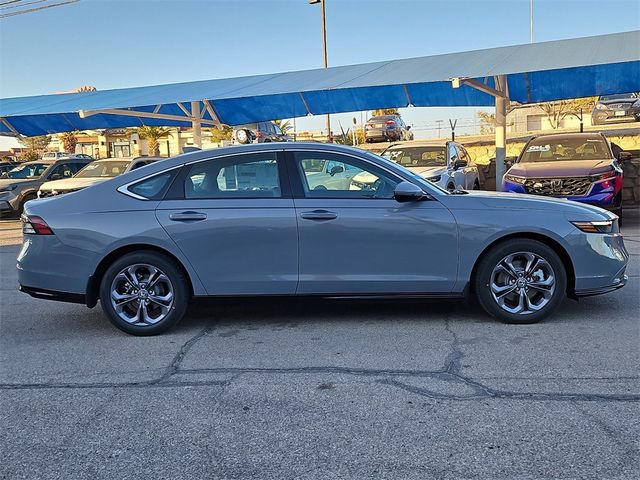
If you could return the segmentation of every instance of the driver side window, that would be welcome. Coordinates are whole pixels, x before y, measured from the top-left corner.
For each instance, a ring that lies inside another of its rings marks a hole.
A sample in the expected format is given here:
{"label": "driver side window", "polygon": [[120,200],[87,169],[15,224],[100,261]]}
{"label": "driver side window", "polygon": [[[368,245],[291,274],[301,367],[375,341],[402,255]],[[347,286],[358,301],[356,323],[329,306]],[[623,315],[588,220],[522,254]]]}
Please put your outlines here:
{"label": "driver side window", "polygon": [[399,181],[383,170],[363,160],[338,154],[315,152],[294,152],[295,161],[299,171],[305,196],[309,198],[347,198],[360,199],[364,198],[385,199],[392,199],[395,188]]}

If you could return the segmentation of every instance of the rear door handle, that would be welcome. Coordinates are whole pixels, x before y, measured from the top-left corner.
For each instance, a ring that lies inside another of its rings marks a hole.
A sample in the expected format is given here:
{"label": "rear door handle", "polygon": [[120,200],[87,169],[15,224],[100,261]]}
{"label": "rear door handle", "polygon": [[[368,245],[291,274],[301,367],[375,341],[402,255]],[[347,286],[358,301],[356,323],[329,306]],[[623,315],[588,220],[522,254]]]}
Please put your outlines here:
{"label": "rear door handle", "polygon": [[315,220],[332,220],[337,218],[337,213],[324,210],[316,210],[312,211],[306,212],[301,213],[301,217],[304,219]]}
{"label": "rear door handle", "polygon": [[173,221],[201,221],[206,219],[207,215],[204,213],[189,211],[185,211],[187,212],[175,213],[170,214],[169,218]]}

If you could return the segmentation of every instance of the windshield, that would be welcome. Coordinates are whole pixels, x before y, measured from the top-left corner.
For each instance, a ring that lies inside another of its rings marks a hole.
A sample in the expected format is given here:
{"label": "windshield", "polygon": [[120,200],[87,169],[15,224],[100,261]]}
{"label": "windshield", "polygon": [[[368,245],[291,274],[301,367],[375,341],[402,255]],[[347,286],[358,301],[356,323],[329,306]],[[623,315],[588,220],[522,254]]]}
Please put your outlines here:
{"label": "windshield", "polygon": [[386,150],[382,155],[384,157],[406,167],[423,167],[446,166],[446,151],[444,146],[426,146],[424,147],[415,147],[395,148]]}
{"label": "windshield", "polygon": [[41,177],[50,165],[46,163],[32,163],[19,166],[8,172],[8,178],[16,179],[37,178]]}
{"label": "windshield", "polygon": [[107,178],[114,177],[124,173],[130,162],[128,161],[107,161],[105,162],[94,162],[89,164],[81,170],[74,176],[77,178],[101,178],[99,177]]}
{"label": "windshield", "polygon": [[613,100],[626,100],[640,98],[640,94],[636,92],[637,93],[633,93],[619,94],[602,96],[598,99],[600,100],[606,101]]}
{"label": "windshield", "polygon": [[602,137],[571,137],[559,136],[555,138],[544,137],[532,140],[527,146],[526,151],[521,155],[520,163],[578,160],[590,160],[605,159],[610,157],[607,145]]}

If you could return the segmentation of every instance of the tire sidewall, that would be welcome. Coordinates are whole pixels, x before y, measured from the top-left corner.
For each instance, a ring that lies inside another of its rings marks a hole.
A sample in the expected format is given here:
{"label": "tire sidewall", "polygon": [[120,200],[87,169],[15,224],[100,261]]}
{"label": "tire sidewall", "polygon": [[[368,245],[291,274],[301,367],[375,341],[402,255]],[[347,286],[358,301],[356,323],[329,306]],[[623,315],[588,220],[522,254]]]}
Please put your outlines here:
{"label": "tire sidewall", "polygon": [[[504,322],[514,324],[527,324],[536,323],[551,315],[556,308],[560,305],[566,296],[567,276],[565,267],[559,256],[552,248],[541,242],[530,239],[512,239],[495,246],[482,257],[478,265],[473,285],[477,299],[486,312]],[[537,254],[546,260],[552,267],[556,280],[555,291],[549,303],[540,311],[531,313],[526,315],[512,314],[502,309],[493,298],[490,287],[491,275],[496,265],[506,256],[517,252],[529,252]]]}
{"label": "tire sidewall", "polygon": [[[127,333],[140,336],[157,335],[169,329],[181,320],[186,311],[190,295],[186,278],[184,274],[174,261],[162,254],[148,251],[142,251],[126,254],[113,262],[107,269],[102,278],[100,286],[100,300],[103,311],[114,326]],[[165,319],[152,326],[143,327],[130,324],[120,318],[111,304],[110,291],[113,280],[118,273],[128,266],[141,263],[149,264],[156,267],[163,271],[172,284],[174,295],[174,301],[171,310]]]}

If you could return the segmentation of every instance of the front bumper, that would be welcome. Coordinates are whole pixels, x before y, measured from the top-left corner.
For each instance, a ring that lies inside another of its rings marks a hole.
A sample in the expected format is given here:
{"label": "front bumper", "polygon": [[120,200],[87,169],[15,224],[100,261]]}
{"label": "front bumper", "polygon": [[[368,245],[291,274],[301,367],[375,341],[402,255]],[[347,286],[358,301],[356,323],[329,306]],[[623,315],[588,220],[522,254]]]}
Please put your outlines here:
{"label": "front bumper", "polygon": [[19,197],[14,194],[12,190],[7,192],[0,192],[0,212],[6,213],[7,212],[13,212],[17,211],[19,203]]}
{"label": "front bumper", "polygon": [[615,110],[607,110],[597,111],[592,114],[592,123],[595,125],[601,125],[609,123],[613,123],[633,121],[640,121],[640,108],[631,108],[624,111],[624,115],[617,115]]}
{"label": "front bumper", "polygon": [[[545,195],[537,194],[543,196],[548,196],[552,198],[560,198],[592,205],[609,210],[615,210],[621,207],[621,198],[620,191],[622,187],[622,178],[620,178],[619,186],[610,186],[606,188],[600,188],[598,183],[593,184],[586,195],[582,196],[563,196]],[[507,192],[516,193],[531,194],[535,195],[537,193],[527,192],[522,184],[509,181],[510,180],[503,180],[503,191]]]}

